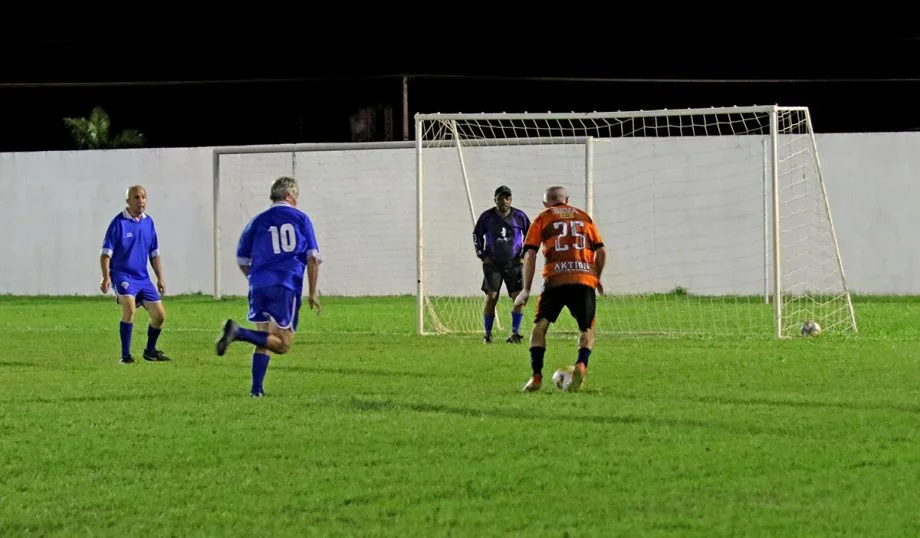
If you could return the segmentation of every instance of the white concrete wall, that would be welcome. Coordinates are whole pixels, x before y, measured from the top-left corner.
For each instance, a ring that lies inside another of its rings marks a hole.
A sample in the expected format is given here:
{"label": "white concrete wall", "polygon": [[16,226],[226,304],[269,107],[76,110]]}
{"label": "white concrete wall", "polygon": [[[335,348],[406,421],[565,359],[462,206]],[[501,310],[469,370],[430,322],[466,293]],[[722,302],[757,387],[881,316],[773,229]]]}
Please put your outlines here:
{"label": "white concrete wall", "polygon": [[[760,293],[764,288],[763,147],[759,136],[682,140],[622,139],[594,143],[594,214],[611,252],[607,289],[623,293],[668,290],[678,285],[697,293]],[[157,224],[170,293],[213,292],[213,193],[211,148],[0,153],[0,232],[6,252],[0,259],[0,294],[98,294],[100,243],[109,220],[123,208],[125,187],[143,183],[149,191],[149,212]],[[414,294],[416,283],[416,185],[414,148],[228,155],[221,159],[220,234],[222,293],[245,294],[245,282],[234,264],[236,239],[246,221],[267,204],[268,185],[277,175],[293,173],[303,184],[301,206],[314,221],[324,259],[320,288],[324,295],[372,295]],[[859,293],[920,294],[920,237],[915,209],[920,205],[920,186],[913,171],[920,169],[920,133],[818,134],[818,147],[844,265],[851,289]],[[471,210],[456,148],[433,149],[425,153],[425,269],[429,293],[477,295],[481,274],[471,244],[472,218],[491,205],[491,193],[499,183],[512,186],[515,205],[536,217],[545,185],[560,183],[570,188],[573,203],[585,205],[585,150],[584,145],[464,148],[463,154],[474,204]],[[815,216],[821,208],[808,155],[794,152],[805,147],[793,139],[781,147],[782,223],[784,282],[794,288],[830,287],[835,266],[831,239]]]}

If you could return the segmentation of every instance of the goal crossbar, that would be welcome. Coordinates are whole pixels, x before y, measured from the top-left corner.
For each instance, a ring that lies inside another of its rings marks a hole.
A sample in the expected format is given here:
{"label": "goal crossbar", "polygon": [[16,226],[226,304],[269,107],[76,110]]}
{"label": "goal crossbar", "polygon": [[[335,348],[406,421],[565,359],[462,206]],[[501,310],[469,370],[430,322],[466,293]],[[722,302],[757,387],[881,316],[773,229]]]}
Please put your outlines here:
{"label": "goal crossbar", "polygon": [[580,113],[576,112],[562,113],[546,112],[520,113],[415,113],[415,121],[444,120],[470,120],[491,121],[495,120],[512,121],[566,121],[607,119],[611,120],[635,118],[669,117],[682,116],[695,116],[713,114],[764,114],[778,111],[801,112],[807,111],[809,107],[797,106],[763,105],[748,106],[695,108],[597,112],[590,112]]}

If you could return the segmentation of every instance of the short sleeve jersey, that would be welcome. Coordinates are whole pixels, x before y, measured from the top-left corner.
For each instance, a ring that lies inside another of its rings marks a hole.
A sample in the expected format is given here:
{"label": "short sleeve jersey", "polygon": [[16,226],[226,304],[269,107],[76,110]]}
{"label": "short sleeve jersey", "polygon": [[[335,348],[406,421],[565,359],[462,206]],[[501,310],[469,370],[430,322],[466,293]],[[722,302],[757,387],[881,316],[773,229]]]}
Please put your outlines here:
{"label": "short sleeve jersey", "polygon": [[142,214],[138,219],[133,218],[126,209],[114,216],[107,229],[103,239],[101,253],[110,257],[110,272],[117,274],[118,278],[149,279],[148,266],[148,259],[159,256],[159,247],[157,234],[153,219],[146,214]]}
{"label": "short sleeve jersey", "polygon": [[582,210],[566,204],[558,204],[546,209],[538,215],[530,227],[524,243],[524,249],[542,250],[545,260],[543,271],[544,287],[549,288],[567,284],[580,284],[596,288],[598,280],[595,264],[595,251],[603,246],[603,241],[599,232],[590,216]]}
{"label": "short sleeve jersey", "polygon": [[251,219],[244,229],[239,239],[236,253],[239,265],[250,267],[248,274],[250,288],[262,288],[278,286],[285,287],[299,293],[303,287],[303,280],[308,258],[313,256],[320,260],[318,244],[311,219],[302,211],[284,202],[277,202]]}

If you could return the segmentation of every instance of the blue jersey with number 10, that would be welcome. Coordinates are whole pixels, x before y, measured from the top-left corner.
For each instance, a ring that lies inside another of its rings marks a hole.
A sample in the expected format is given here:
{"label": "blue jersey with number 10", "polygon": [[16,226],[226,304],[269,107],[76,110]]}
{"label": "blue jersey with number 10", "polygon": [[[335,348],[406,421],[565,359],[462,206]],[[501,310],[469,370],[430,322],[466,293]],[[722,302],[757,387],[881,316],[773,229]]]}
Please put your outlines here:
{"label": "blue jersey with number 10", "polygon": [[305,269],[308,257],[313,256],[319,257],[319,251],[312,224],[308,216],[303,212],[284,202],[277,202],[251,219],[244,229],[239,240],[237,250],[238,264],[249,266],[248,277],[250,289],[277,286],[283,286],[298,292],[302,292]]}

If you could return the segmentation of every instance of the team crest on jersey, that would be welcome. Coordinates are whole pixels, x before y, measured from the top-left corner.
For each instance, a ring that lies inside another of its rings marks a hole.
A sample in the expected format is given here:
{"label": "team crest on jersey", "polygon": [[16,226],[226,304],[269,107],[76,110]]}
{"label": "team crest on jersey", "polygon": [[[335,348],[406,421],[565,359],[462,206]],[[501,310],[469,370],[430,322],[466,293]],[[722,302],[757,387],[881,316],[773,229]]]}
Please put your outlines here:
{"label": "team crest on jersey", "polygon": [[561,218],[566,219],[571,219],[575,217],[575,209],[568,207],[552,207],[553,214]]}

